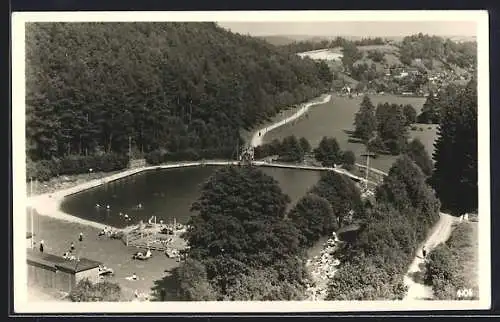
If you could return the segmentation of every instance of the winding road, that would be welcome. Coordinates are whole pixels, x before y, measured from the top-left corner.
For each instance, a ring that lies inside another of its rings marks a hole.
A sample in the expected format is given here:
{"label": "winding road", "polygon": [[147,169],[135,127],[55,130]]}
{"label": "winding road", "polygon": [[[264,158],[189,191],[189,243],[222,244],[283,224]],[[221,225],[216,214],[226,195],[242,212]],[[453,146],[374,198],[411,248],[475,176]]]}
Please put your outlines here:
{"label": "winding road", "polygon": [[324,104],[330,101],[332,96],[330,94],[326,95],[323,95],[319,100],[306,103],[295,113],[287,118],[286,118],[271,125],[260,129],[255,132],[252,138],[251,143],[251,147],[256,147],[262,145],[265,134],[294,120],[298,118],[308,111],[311,107],[317,105]]}
{"label": "winding road", "polygon": [[422,249],[425,245],[427,252],[432,251],[438,245],[447,241],[450,236],[453,229],[453,224],[459,220],[455,217],[444,213],[440,213],[440,219],[433,227],[427,239],[417,251],[417,254],[414,260],[410,266],[407,273],[404,278],[404,284],[408,287],[408,291],[404,299],[405,301],[418,300],[432,299],[433,295],[432,286],[424,285],[422,280],[415,281],[415,275],[423,275],[423,272],[420,267],[424,264],[425,260],[422,256]]}

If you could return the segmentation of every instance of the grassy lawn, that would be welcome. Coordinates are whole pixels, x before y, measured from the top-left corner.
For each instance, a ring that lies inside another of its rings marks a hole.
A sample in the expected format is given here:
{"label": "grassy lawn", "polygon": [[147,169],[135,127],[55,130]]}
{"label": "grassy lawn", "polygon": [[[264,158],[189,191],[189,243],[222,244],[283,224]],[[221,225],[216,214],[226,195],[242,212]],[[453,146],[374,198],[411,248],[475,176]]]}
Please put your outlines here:
{"label": "grassy lawn", "polygon": [[478,274],[478,235],[478,222],[466,222],[461,224],[467,226],[467,228],[459,231],[455,230],[455,232],[460,233],[466,230],[467,235],[462,243],[453,245],[457,255],[457,259],[460,264],[460,273],[464,279],[468,284],[473,286],[473,289],[478,290],[479,277]]}
{"label": "grassy lawn", "polygon": [[[154,284],[154,280],[159,280],[165,276],[165,270],[169,270],[179,265],[176,260],[167,258],[165,254],[153,251],[153,257],[147,261],[132,260],[132,254],[140,249],[132,247],[128,247],[120,240],[113,240],[102,237],[98,237],[98,230],[94,228],[73,223],[62,221],[48,217],[34,215],[34,228],[36,241],[44,240],[45,244],[45,252],[61,256],[65,252],[69,249],[71,242],[74,242],[76,249],[76,254],[80,256],[101,262],[114,270],[115,276],[107,278],[109,281],[117,283],[122,287],[123,300],[129,300],[133,299],[134,290],[138,290],[139,293],[149,293]],[[134,273],[140,278],[136,281],[131,281],[124,279]],[[84,241],[80,243],[77,239],[80,232],[84,234]],[[30,223],[29,218],[27,218],[28,232]]]}

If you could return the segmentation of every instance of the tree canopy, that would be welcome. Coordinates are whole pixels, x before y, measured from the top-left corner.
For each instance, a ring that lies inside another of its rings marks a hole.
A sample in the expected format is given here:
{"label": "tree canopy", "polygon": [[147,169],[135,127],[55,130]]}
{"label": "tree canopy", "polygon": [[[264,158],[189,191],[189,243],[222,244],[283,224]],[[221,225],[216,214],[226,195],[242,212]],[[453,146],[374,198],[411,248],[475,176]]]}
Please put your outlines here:
{"label": "tree canopy", "polygon": [[[189,246],[189,258],[198,261],[204,266],[204,271],[198,264],[197,269],[206,273],[207,284],[201,288],[204,292],[210,287],[217,299],[231,299],[235,300],[248,298],[250,290],[256,286],[260,277],[265,276],[270,283],[283,283],[278,287],[289,290],[280,296],[277,290],[255,296],[268,299],[273,294],[275,300],[296,296],[304,276],[303,263],[301,255],[300,234],[293,223],[285,218],[285,210],[290,198],[283,193],[275,180],[255,167],[228,167],[219,170],[204,184],[199,200],[193,204],[193,210],[198,214],[192,217],[186,236]],[[182,294],[198,292],[200,286],[191,285],[185,285],[186,290],[179,292]],[[257,274],[256,270],[264,270]],[[204,277],[200,283],[205,283]]]}
{"label": "tree canopy", "polygon": [[377,189],[375,206],[365,209],[357,219],[364,222],[355,239],[343,247],[338,255],[342,263],[330,282],[328,292],[328,300],[395,300],[402,299],[407,291],[403,281],[403,277],[414,256],[415,251],[420,243],[425,239],[428,231],[438,218],[439,202],[430,187],[426,185],[424,176],[418,166],[405,155],[396,161],[381,185]]}
{"label": "tree canopy", "polygon": [[346,224],[349,224],[352,218],[351,217],[361,216],[363,210],[360,190],[356,185],[349,177],[340,174],[334,171],[329,171],[324,173],[319,181],[311,190],[311,192],[329,201],[332,207],[333,213],[338,222],[336,226],[341,227]]}
{"label": "tree canopy", "polygon": [[401,105],[385,103],[383,104],[378,104],[376,110],[377,127],[378,135],[383,143],[384,147],[387,148],[390,153],[396,155],[402,152],[406,145],[407,144],[408,134],[407,122]]}
{"label": "tree canopy", "polygon": [[375,108],[370,99],[367,95],[365,95],[360,105],[359,111],[355,114],[355,118],[354,122],[355,128],[354,135],[360,138],[366,142],[374,135],[377,128],[377,120],[375,114]]}
{"label": "tree canopy", "polygon": [[355,155],[353,151],[347,150],[346,152],[345,150],[342,156],[343,166],[346,170],[350,170],[349,171],[353,169],[356,161],[356,159]]}
{"label": "tree canopy", "polygon": [[185,153],[188,149],[200,156],[229,157],[234,155],[240,129],[250,128],[274,115],[282,108],[311,99],[329,87],[329,77],[323,64],[286,53],[260,39],[232,33],[211,22],[117,22],[95,23],[37,22],[26,25],[26,80],[27,156],[35,161],[62,157],[71,154],[90,155],[102,152],[127,153],[130,143],[134,151],[146,153],[160,149],[173,153]]}
{"label": "tree canopy", "polygon": [[278,156],[279,161],[290,162],[301,162],[304,160],[305,154],[310,152],[311,146],[307,139],[302,137],[298,140],[296,136],[292,135],[283,138],[282,141],[275,139],[272,142],[263,144],[256,147],[255,146],[254,153],[256,159],[263,158],[270,156]]}
{"label": "tree canopy", "polygon": [[477,43],[472,41],[460,42],[455,42],[450,39],[445,39],[441,37],[425,35],[421,33],[405,37],[399,46],[400,48],[400,59],[402,63],[410,65],[414,59],[421,59],[427,62],[427,66],[431,66],[433,59],[455,64],[463,68],[469,67],[475,65],[477,57]]}
{"label": "tree canopy", "polygon": [[430,181],[442,203],[443,208],[455,215],[460,215],[477,209],[478,203],[478,181],[477,154],[478,148],[477,133],[478,129],[477,124],[477,83],[473,80],[465,87],[452,92],[451,96],[445,101],[441,101],[442,118],[439,126],[434,155],[435,169]]}
{"label": "tree canopy", "polygon": [[378,202],[391,204],[397,209],[413,217],[411,219],[414,224],[419,237],[425,238],[425,234],[428,228],[432,226],[439,216],[440,203],[436,196],[434,191],[426,182],[426,178],[420,168],[407,156],[404,155],[395,161],[388,174],[381,185],[377,187],[376,196]]}
{"label": "tree canopy", "polygon": [[414,138],[406,147],[405,154],[419,166],[422,171],[424,175],[429,176],[432,174],[433,164],[431,159],[422,142],[418,138]]}
{"label": "tree canopy", "polygon": [[429,96],[427,97],[426,101],[423,106],[420,114],[418,115],[417,120],[419,123],[430,124],[438,124],[440,120],[440,110],[438,102],[439,98],[434,96],[434,93],[430,92]]}
{"label": "tree canopy", "polygon": [[340,164],[342,161],[342,152],[339,145],[337,140],[334,138],[324,136],[321,140],[318,146],[314,150],[315,159],[320,162],[323,166],[328,167],[333,167],[337,164]]}
{"label": "tree canopy", "polygon": [[289,212],[287,216],[295,225],[302,235],[302,243],[306,246],[312,246],[322,236],[329,234],[333,231],[337,230],[338,226],[338,221],[333,212],[332,206],[327,199],[323,198],[311,193],[309,193],[298,201],[294,208]]}

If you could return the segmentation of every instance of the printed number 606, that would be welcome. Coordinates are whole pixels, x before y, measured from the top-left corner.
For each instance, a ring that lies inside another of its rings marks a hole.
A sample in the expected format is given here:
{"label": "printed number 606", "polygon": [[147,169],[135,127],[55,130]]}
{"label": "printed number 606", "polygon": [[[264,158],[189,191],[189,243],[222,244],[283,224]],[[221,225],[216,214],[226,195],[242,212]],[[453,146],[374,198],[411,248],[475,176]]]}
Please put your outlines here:
{"label": "printed number 606", "polygon": [[457,289],[457,294],[456,294],[458,298],[469,298],[473,297],[473,293],[472,289],[459,289],[458,291]]}

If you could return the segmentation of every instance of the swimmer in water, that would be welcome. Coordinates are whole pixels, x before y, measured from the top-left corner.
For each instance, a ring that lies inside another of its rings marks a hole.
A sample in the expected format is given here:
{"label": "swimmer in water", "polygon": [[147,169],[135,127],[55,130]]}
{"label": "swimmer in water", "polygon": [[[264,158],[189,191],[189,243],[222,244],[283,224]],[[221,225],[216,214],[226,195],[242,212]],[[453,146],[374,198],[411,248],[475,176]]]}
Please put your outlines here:
{"label": "swimmer in water", "polygon": [[140,202],[138,205],[138,208],[142,208],[142,204]]}
{"label": "swimmer in water", "polygon": [[100,204],[95,204],[97,205],[94,207],[99,208],[101,207]]}
{"label": "swimmer in water", "polygon": [[108,204],[106,208],[107,208],[108,211],[110,208],[110,206]]}

